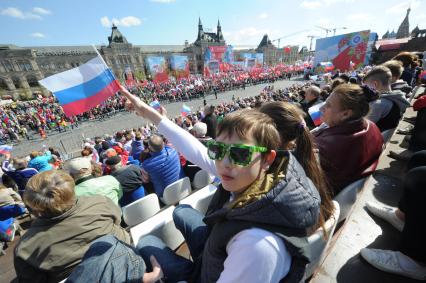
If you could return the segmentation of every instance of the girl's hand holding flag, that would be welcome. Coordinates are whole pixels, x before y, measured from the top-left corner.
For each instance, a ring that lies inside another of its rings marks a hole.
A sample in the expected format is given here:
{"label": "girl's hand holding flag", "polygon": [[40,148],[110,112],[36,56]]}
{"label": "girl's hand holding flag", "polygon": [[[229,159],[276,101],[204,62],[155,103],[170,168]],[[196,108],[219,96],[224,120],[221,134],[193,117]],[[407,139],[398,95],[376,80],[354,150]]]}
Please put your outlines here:
{"label": "girl's hand holding flag", "polygon": [[161,105],[159,109],[161,113],[141,100],[141,99],[134,95],[129,92],[125,87],[120,84],[120,90],[121,94],[125,96],[127,98],[126,107],[129,111],[135,111],[136,114],[144,118],[151,120],[154,124],[159,124],[160,122],[163,118],[165,111],[165,110]]}

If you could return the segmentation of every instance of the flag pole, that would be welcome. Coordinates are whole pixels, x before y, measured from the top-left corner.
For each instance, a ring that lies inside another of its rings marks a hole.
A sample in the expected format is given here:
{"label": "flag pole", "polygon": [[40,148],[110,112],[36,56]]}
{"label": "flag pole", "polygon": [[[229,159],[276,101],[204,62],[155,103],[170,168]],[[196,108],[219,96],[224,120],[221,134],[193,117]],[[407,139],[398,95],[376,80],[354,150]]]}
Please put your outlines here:
{"label": "flag pole", "polygon": [[101,55],[95,46],[95,45],[92,44],[92,46],[95,51],[98,57],[99,56],[100,57],[102,61],[105,65],[106,66],[108,67],[106,63]]}
{"label": "flag pole", "polygon": [[[100,58],[106,67],[109,69],[109,68],[105,61],[99,52],[94,44],[92,44],[92,46],[96,53],[99,58],[100,56]],[[113,75],[112,69],[110,72],[111,74],[114,78],[115,80],[116,78],[114,74]]]}

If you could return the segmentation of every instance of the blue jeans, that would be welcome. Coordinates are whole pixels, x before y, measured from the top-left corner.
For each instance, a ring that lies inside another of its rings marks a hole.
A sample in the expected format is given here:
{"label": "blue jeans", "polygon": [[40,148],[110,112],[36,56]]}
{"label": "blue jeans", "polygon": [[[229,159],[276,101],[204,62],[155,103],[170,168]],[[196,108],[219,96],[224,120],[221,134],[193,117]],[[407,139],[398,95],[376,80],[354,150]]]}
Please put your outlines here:
{"label": "blue jeans", "polygon": [[[186,258],[177,255],[169,248],[165,245],[163,241],[155,236],[147,235],[139,240],[137,247],[139,253],[143,258],[147,266],[147,271],[151,271],[152,269],[149,259],[151,255],[154,255],[159,263],[168,282],[174,282],[186,280],[191,277],[194,267],[194,263]],[[202,220],[204,216],[198,211],[194,209],[189,205],[178,205],[173,212],[173,218],[176,228],[182,233],[190,251],[192,258],[195,259],[201,255],[206,241],[209,235],[209,230],[207,226]]]}
{"label": "blue jeans", "polygon": [[98,282],[102,283],[117,282],[128,282],[141,283],[145,270],[145,265],[143,259],[139,256],[134,248],[120,241],[111,235],[105,235],[92,242],[91,246],[85,254],[82,261],[73,271],[66,281],[68,283],[85,283]]}

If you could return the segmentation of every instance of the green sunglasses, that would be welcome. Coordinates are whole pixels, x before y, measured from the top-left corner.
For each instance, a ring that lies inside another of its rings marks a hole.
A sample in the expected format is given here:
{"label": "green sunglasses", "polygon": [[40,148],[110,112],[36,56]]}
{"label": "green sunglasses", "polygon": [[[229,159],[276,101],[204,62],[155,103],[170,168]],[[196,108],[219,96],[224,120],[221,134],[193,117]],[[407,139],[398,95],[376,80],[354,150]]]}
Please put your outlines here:
{"label": "green sunglasses", "polygon": [[241,144],[227,144],[215,141],[208,141],[207,143],[208,155],[211,159],[216,160],[222,160],[227,153],[229,153],[229,158],[232,164],[243,166],[249,165],[252,161],[252,157],[254,152],[258,152],[263,153],[269,150],[265,147],[256,146],[252,146]]}

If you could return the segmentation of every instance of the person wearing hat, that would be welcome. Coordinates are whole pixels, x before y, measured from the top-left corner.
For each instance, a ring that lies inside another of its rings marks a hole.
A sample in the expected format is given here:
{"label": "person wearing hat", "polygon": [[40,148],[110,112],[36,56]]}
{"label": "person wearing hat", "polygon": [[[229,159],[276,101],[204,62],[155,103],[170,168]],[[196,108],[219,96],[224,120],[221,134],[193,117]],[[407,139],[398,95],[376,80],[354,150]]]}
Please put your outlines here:
{"label": "person wearing hat", "polygon": [[117,179],[121,186],[123,193],[123,195],[119,202],[122,207],[140,198],[145,196],[145,191],[143,185],[143,181],[142,172],[139,166],[133,165],[122,165],[122,160],[120,156],[116,155],[111,157],[106,160],[105,164],[109,167],[111,172],[111,176],[113,176]]}
{"label": "person wearing hat", "polygon": [[112,176],[108,175],[109,176],[94,177],[92,174],[92,164],[89,158],[79,157],[71,160],[67,167],[69,173],[73,178],[75,182],[75,193],[77,197],[84,196],[97,195],[101,195],[105,196],[109,198],[118,205],[118,200],[122,197],[123,193],[120,184],[116,178]]}

